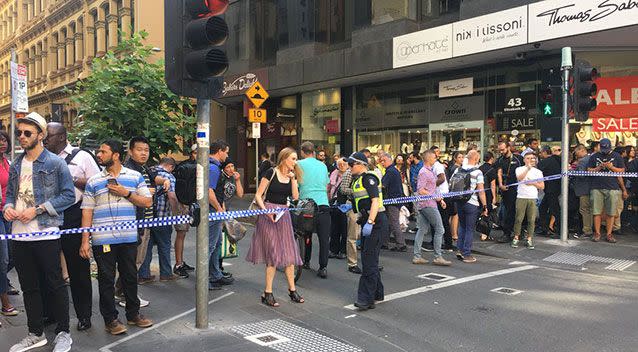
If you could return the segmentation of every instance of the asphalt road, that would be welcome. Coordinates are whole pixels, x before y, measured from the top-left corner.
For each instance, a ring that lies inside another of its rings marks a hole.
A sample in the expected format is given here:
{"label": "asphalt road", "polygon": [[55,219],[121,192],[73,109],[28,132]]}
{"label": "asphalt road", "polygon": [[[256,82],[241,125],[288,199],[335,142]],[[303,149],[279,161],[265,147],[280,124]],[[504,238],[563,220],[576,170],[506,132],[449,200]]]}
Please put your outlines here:
{"label": "asphalt road", "polygon": [[[140,287],[141,295],[152,303],[142,312],[157,323],[153,329],[129,328],[128,334],[117,337],[106,335],[97,304],[97,282],[94,282],[94,327],[86,332],[75,332],[75,316],[71,311],[75,351],[224,351],[538,351],[636,351],[638,343],[638,310],[636,303],[638,284],[637,276],[598,270],[578,271],[571,266],[549,265],[543,261],[517,262],[510,259],[479,255],[476,264],[465,264],[454,259],[451,253],[445,255],[454,262],[450,268],[410,264],[411,254],[382,251],[383,278],[387,300],[372,310],[360,312],[349,309],[355,298],[358,275],[347,272],[345,260],[330,259],[327,280],[316,277],[318,253],[313,254],[313,271],[304,271],[297,288],[305,296],[306,304],[294,304],[288,300],[283,272],[277,274],[274,293],[282,307],[272,308],[260,304],[259,296],[263,288],[263,267],[246,263],[243,258],[251,239],[248,235],[240,244],[240,258],[227,260],[227,269],[237,278],[236,283],[220,291],[210,291],[210,328],[202,331],[194,328],[194,276],[171,283],[156,283]],[[15,318],[1,317],[0,350],[6,350],[26,333],[26,315],[22,313]],[[265,334],[279,340],[269,347],[260,345],[244,337]],[[194,263],[194,232],[187,240],[186,257],[189,263]],[[507,295],[491,291],[503,287],[523,291],[515,295]],[[417,277],[429,273],[449,276],[439,281]],[[13,303],[23,311],[21,298],[12,297]],[[49,327],[46,334],[53,340],[53,327]],[[33,351],[51,351],[51,345]]]}

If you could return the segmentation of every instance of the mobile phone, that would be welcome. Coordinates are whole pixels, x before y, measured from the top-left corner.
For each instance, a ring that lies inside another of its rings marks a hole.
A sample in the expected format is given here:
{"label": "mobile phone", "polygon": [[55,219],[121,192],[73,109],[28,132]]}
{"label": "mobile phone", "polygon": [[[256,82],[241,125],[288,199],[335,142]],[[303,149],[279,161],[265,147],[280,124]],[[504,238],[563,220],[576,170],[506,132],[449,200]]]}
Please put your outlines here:
{"label": "mobile phone", "polygon": [[107,184],[112,185],[118,185],[118,183],[116,179],[114,178],[110,178],[109,180],[108,178]]}

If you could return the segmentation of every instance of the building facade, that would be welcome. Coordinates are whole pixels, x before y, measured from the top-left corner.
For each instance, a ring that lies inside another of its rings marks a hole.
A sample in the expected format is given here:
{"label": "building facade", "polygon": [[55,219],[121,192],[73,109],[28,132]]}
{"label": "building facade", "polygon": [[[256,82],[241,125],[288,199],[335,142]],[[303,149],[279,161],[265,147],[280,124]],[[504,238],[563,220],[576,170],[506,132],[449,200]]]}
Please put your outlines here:
{"label": "building facade", "polygon": [[[638,107],[632,92],[638,92],[638,38],[632,34],[638,27],[638,6],[599,7],[596,0],[571,1],[567,0],[303,0],[232,0],[226,15],[231,35],[226,45],[231,63],[225,78],[225,92],[220,101],[226,105],[215,121],[228,139],[247,148],[240,148],[232,155],[254,185],[256,151],[274,154],[285,146],[296,146],[303,140],[310,140],[327,152],[345,155],[362,148],[382,149],[393,154],[421,151],[427,146],[438,145],[445,157],[474,143],[483,151],[505,138],[521,145],[526,138],[536,137],[551,143],[560,140],[560,122],[543,115],[539,106],[546,97],[543,93],[548,84],[560,85],[561,47],[572,46],[576,58],[590,61],[602,73],[605,107],[626,105]],[[243,94],[254,80],[260,80],[272,97],[262,107],[267,109],[268,122],[261,127],[261,138],[257,141],[251,136],[251,127],[246,118],[249,106]],[[596,128],[595,120],[570,125],[574,140],[585,141],[605,135],[620,141],[635,141],[633,132]],[[557,90],[552,98],[553,116],[562,114],[560,95]],[[604,118],[632,117],[623,115],[617,109],[606,109]],[[615,78],[621,79],[624,85],[616,88]],[[619,88],[620,101],[613,98]]]}
{"label": "building facade", "polygon": [[[4,129],[10,122],[10,62],[12,49],[16,54],[18,63],[26,65],[28,81],[29,110],[38,112],[48,120],[62,122],[68,127],[72,127],[77,121],[77,110],[70,102],[64,89],[73,87],[76,81],[90,74],[92,59],[103,55],[134,31],[145,30],[149,33],[148,44],[159,48],[160,54],[163,43],[163,7],[153,0],[1,0],[0,8],[0,120]],[[135,16],[141,12],[145,16]]]}

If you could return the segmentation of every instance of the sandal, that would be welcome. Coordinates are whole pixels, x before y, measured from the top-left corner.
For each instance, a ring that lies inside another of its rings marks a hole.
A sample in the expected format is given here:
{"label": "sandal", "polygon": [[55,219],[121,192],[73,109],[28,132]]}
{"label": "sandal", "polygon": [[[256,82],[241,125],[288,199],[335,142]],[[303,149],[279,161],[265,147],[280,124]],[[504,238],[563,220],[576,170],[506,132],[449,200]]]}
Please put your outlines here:
{"label": "sandal", "polygon": [[1,311],[1,314],[5,316],[14,316],[18,315],[18,311],[13,307],[5,308],[3,307]]}
{"label": "sandal", "polygon": [[265,292],[264,290],[264,295],[261,296],[261,299],[262,303],[268,306],[275,307],[279,307],[279,304],[275,299],[272,292]]}
{"label": "sandal", "polygon": [[296,290],[293,291],[289,290],[289,296],[292,301],[296,303],[303,303],[305,302],[304,298],[300,295],[298,294]]}

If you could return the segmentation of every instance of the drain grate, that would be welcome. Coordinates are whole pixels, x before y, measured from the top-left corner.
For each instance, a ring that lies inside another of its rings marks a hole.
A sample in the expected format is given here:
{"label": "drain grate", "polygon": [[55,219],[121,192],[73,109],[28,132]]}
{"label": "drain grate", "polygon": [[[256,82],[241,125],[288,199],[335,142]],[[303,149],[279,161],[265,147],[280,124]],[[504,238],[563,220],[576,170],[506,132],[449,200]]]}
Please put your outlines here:
{"label": "drain grate", "polygon": [[246,339],[262,346],[269,346],[280,343],[288,342],[291,340],[278,334],[271,332],[268,332],[244,337]]}
{"label": "drain grate", "polygon": [[576,253],[564,252],[558,252],[542,260],[550,262],[578,266],[582,266],[590,261],[610,264],[604,268],[607,270],[618,271],[623,271],[636,263],[636,261],[589,255]]}
{"label": "drain grate", "polygon": [[446,281],[454,279],[456,277],[435,273],[428,273],[426,274],[419,275],[416,277],[423,279],[427,279],[439,282],[444,281]]}
{"label": "drain grate", "polygon": [[512,296],[517,295],[523,292],[523,291],[510,288],[503,287],[497,288],[496,288],[490,291],[493,292],[499,293],[501,294],[510,295]]}
{"label": "drain grate", "polygon": [[268,347],[280,352],[296,352],[300,351],[327,352],[364,352],[361,348],[345,343],[311,330],[299,326],[280,319],[275,319],[232,327],[231,330],[236,333],[241,334],[245,338],[259,345]]}

